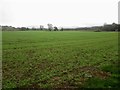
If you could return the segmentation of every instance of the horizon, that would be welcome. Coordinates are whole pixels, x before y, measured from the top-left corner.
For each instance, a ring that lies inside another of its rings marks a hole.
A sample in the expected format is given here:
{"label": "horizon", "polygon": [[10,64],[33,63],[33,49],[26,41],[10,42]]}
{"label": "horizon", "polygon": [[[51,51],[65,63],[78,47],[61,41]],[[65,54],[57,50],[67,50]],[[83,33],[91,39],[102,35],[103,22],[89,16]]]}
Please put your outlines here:
{"label": "horizon", "polygon": [[[99,27],[99,26],[104,26],[106,24],[106,25],[111,25],[112,23],[105,23],[101,25],[93,25],[93,26],[70,26],[68,27],[68,26],[60,26],[60,27],[55,26],[60,29],[60,28],[85,28],[85,27],[88,27],[89,28],[89,27],[97,27],[98,26]],[[0,26],[11,26],[11,27],[15,27],[15,28],[22,28],[22,27],[25,27],[25,28],[40,28],[40,25],[35,25],[35,26],[34,25],[31,25],[31,26],[12,26],[12,25],[0,25]],[[44,25],[42,25],[44,28],[48,28],[48,26],[47,27],[44,27]],[[119,23],[116,23],[116,24],[119,24]],[[54,28],[54,25],[52,24]],[[113,22],[114,23],[114,22]],[[46,24],[47,25],[47,24]]]}
{"label": "horizon", "polygon": [[[26,25],[28,26],[22,25],[24,26],[20,25],[22,26],[17,26],[4,24],[3,25],[1,24],[0,26],[8,26],[17,27],[15,28],[20,27],[29,27],[27,28],[31,27],[30,28],[34,27],[39,28],[40,26],[41,25],[45,27],[46,29],[48,27],[47,24],[52,24],[53,26],[54,28],[54,26],[64,28],[72,28],[76,27],[74,28],[79,27],[90,27],[99,26],[103,26],[105,24],[111,24],[116,22],[111,22],[113,23],[106,23],[100,24],[96,25],[98,24],[88,25],[84,25],[72,26],[66,26],[68,25],[64,26],[66,25],[62,26],[59,25],[57,26],[51,23],[49,23],[42,25],[43,24],[35,25]],[[118,24],[117,22],[116,24]]]}

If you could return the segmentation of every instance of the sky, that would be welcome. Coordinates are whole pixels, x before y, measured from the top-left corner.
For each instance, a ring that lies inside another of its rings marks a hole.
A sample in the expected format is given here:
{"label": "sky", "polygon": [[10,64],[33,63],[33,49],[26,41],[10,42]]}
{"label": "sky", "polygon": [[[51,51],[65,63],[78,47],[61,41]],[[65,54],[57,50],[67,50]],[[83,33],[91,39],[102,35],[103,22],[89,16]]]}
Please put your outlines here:
{"label": "sky", "polygon": [[23,27],[21,26],[30,27],[39,27],[39,25],[44,25],[44,27],[47,27],[48,22],[49,23],[53,24],[53,26],[62,27],[80,27],[93,26],[102,25],[105,23],[111,24],[112,22],[118,23],[118,4],[119,0],[0,0],[0,25],[5,25],[17,27]]}
{"label": "sky", "polygon": [[118,3],[118,24],[120,24],[120,0]]}

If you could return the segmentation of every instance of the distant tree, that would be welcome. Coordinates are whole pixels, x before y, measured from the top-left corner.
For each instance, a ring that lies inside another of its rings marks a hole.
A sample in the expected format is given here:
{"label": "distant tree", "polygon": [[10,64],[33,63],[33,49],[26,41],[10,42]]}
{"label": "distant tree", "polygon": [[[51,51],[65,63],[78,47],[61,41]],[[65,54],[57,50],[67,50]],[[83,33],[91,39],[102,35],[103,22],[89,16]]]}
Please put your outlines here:
{"label": "distant tree", "polygon": [[15,31],[17,29],[15,27],[9,26],[1,26],[3,32],[4,31]]}
{"label": "distant tree", "polygon": [[53,25],[51,24],[47,24],[48,26],[48,30],[51,31],[53,30]]}
{"label": "distant tree", "polygon": [[54,30],[54,31],[58,31],[58,29],[55,25]]}
{"label": "distant tree", "polygon": [[34,27],[30,28],[33,30],[36,30],[36,28]]}
{"label": "distant tree", "polygon": [[108,24],[106,23],[105,21],[104,26]]}
{"label": "distant tree", "polygon": [[25,27],[21,27],[22,32],[23,31],[26,31],[28,29]]}
{"label": "distant tree", "polygon": [[112,26],[115,32],[118,28],[118,25],[116,23],[112,23]]}
{"label": "distant tree", "polygon": [[120,24],[117,24],[117,27],[116,31],[120,31]]}
{"label": "distant tree", "polygon": [[63,31],[63,28],[61,28],[61,31]]}
{"label": "distant tree", "polygon": [[44,26],[42,25],[40,25],[40,30],[43,30],[44,28]]}
{"label": "distant tree", "polygon": [[110,24],[104,24],[103,28],[101,29],[104,31],[116,31],[118,29],[118,25],[114,23]]}

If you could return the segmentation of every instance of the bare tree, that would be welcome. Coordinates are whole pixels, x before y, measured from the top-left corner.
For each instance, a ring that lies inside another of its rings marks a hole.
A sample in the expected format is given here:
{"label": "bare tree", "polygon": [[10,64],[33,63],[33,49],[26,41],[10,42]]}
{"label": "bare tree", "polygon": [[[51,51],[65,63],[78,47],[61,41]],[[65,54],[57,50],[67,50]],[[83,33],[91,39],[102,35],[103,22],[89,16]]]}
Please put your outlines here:
{"label": "bare tree", "polygon": [[54,30],[54,31],[58,31],[58,29],[55,25]]}
{"label": "bare tree", "polygon": [[40,30],[43,30],[44,28],[44,26],[42,25],[40,25]]}
{"label": "bare tree", "polygon": [[48,30],[51,31],[53,30],[53,25],[51,24],[47,24],[48,26]]}

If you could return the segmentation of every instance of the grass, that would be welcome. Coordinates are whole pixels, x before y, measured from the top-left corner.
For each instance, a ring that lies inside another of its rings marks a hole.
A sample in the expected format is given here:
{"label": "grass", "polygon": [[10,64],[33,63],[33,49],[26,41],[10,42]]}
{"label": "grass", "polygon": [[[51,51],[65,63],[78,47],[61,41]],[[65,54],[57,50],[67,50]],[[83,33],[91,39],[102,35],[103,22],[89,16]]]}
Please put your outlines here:
{"label": "grass", "polygon": [[83,88],[87,87],[98,88],[96,87],[107,88],[114,88],[118,87],[118,81],[119,75],[118,70],[119,72],[118,65],[118,33],[116,32],[80,32],[76,31],[50,32],[28,31],[30,32],[24,31],[20,31],[16,32],[14,31],[12,32],[4,32],[2,33],[3,37],[3,58],[2,62],[3,76],[3,88],[58,88],[79,88],[83,87]]}

